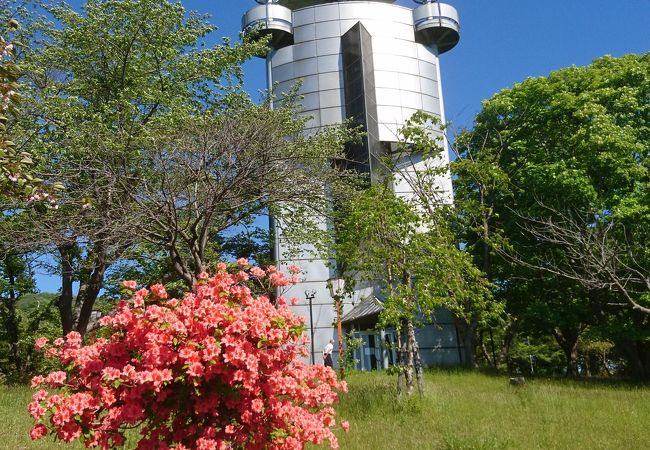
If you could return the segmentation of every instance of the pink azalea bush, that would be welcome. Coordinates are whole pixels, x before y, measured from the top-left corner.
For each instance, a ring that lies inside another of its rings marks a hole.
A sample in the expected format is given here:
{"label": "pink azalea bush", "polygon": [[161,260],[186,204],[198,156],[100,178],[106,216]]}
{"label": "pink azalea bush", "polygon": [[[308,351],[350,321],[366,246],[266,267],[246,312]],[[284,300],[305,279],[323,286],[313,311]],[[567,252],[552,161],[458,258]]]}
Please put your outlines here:
{"label": "pink azalea bush", "polygon": [[252,278],[281,287],[292,281],[270,266],[266,271],[256,266],[249,270],[245,261],[238,260],[239,272],[230,274],[221,263],[215,276],[200,275],[198,284],[181,299],[170,298],[161,284],[138,290],[135,282],[127,281],[122,285],[132,298],[120,302],[114,314],[101,320],[110,331],[110,337],[97,339],[89,345],[83,345],[81,336],[75,331],[51,344],[40,338],[35,345],[51,357],[57,358],[65,369],[33,378],[32,385],[38,389],[27,409],[37,422],[30,434],[34,440],[52,433],[66,443],[79,438],[87,447],[114,448],[124,444],[124,430],[138,426],[141,434],[137,449],[299,449],[308,442],[319,444],[328,439],[331,448],[339,447],[332,429],[335,425],[335,412],[331,406],[337,399],[336,390],[346,390],[345,382],[338,382],[334,371],[321,365],[305,365],[298,357],[306,355],[303,319],[293,314],[283,298],[277,298],[274,305],[266,295],[254,298],[246,284]]}

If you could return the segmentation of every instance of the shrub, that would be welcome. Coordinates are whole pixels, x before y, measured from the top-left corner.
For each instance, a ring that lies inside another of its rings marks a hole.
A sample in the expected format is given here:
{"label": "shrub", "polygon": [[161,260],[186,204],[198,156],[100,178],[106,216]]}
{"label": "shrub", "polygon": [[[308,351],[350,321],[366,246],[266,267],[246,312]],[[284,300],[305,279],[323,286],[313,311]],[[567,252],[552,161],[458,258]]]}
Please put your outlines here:
{"label": "shrub", "polygon": [[331,428],[335,425],[333,405],[337,398],[336,390],[346,390],[345,382],[338,382],[334,371],[321,365],[308,366],[299,360],[306,355],[303,319],[293,314],[282,296],[272,303],[268,296],[253,297],[246,283],[255,280],[279,287],[293,282],[270,266],[266,271],[256,267],[230,274],[221,263],[218,272],[211,279],[204,273],[197,285],[181,299],[170,298],[162,284],[137,290],[134,282],[123,283],[131,299],[120,301],[114,314],[101,320],[111,333],[84,347],[79,334],[73,332],[49,345],[44,338],[36,346],[60,362],[65,369],[33,378],[32,386],[58,389],[54,394],[42,389],[35,393],[28,409],[37,422],[30,435],[36,440],[50,433],[67,442],[79,439],[88,447],[114,448],[124,444],[124,430],[138,426],[141,436],[136,449],[209,449],[242,448],[300,449],[308,442],[319,444],[328,439],[332,448],[339,447]]}

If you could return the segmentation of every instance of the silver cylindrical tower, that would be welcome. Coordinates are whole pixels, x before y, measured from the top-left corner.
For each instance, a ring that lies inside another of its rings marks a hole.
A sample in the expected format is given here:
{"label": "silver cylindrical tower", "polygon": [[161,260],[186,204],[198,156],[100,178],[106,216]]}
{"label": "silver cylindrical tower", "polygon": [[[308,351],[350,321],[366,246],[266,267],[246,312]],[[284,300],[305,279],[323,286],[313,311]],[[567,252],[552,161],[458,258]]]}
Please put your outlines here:
{"label": "silver cylindrical tower", "polygon": [[[348,147],[348,158],[354,161],[354,168],[373,177],[379,174],[378,158],[398,142],[399,130],[415,111],[422,110],[437,115],[445,122],[438,57],[458,44],[460,28],[458,13],[452,6],[434,1],[418,0],[414,9],[395,5],[393,0],[359,1],[257,0],[260,4],[247,12],[242,19],[243,31],[271,34],[270,51],[266,56],[269,87],[275,84],[277,96],[290,90],[296,83],[300,83],[299,93],[303,98],[299,114],[309,118],[306,133],[314,132],[322,127],[339,124],[348,119],[362,128],[366,133],[363,144]],[[304,290],[317,291],[311,312],[314,323],[306,323],[315,336],[315,347],[317,354],[330,338],[336,338],[333,327],[334,311],[325,282],[331,274],[324,262],[307,256],[300,260],[284,261],[280,235],[275,249],[282,263],[296,263],[306,269],[305,282],[293,288],[293,295],[303,297]],[[408,197],[412,190],[403,177],[397,176],[394,187],[397,194]],[[451,177],[441,176],[439,189],[451,199]],[[304,304],[295,309],[306,318],[310,317],[308,306]],[[401,168],[406,172],[417,169],[417,165]],[[448,163],[446,151],[439,163]]]}

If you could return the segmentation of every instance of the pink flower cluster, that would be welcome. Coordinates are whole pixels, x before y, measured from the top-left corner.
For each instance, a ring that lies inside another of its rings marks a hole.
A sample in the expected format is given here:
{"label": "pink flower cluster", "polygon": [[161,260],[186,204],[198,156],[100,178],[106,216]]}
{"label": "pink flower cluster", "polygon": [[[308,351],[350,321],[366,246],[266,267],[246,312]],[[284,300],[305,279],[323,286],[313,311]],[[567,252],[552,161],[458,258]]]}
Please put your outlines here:
{"label": "pink flower cluster", "polygon": [[[334,433],[336,390],[346,391],[346,383],[337,381],[334,371],[321,365],[308,366],[298,359],[306,354],[303,319],[293,314],[283,298],[278,298],[274,304],[265,296],[254,298],[239,272],[231,275],[221,266],[214,277],[201,278],[193,290],[180,299],[169,299],[163,285],[137,290],[130,301],[120,301],[116,313],[101,320],[111,335],[84,346],[79,335],[74,332],[50,346],[45,338],[37,340],[37,348],[58,359],[65,370],[33,378],[32,385],[38,389],[27,409],[36,422],[30,437],[37,439],[53,433],[66,443],[79,438],[87,447],[114,448],[123,445],[125,428],[139,427],[141,436],[136,449],[192,449],[211,450],[235,448],[260,449],[302,449],[307,442],[319,444],[327,440],[332,448],[339,447]],[[255,277],[273,283],[277,272],[252,268]],[[42,387],[60,390],[50,394]],[[135,288],[135,283],[125,283],[127,288]]]}
{"label": "pink flower cluster", "polygon": [[[4,112],[8,110],[12,101],[17,96],[13,82],[14,80],[3,76],[0,80],[0,112]],[[0,63],[4,69],[6,65],[13,64],[12,60],[15,55],[15,47],[11,42],[5,41],[1,35],[0,38]]]}
{"label": "pink flower cluster", "polygon": [[11,57],[13,53],[14,49],[14,45],[12,43],[4,41],[1,36],[0,39],[0,58]]}

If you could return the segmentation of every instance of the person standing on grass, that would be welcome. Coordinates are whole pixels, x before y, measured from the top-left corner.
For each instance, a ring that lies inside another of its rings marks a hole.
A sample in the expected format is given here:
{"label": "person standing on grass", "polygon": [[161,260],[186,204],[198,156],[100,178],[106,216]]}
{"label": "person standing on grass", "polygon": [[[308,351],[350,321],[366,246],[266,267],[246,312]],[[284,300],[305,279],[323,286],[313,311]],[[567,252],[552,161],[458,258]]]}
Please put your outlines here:
{"label": "person standing on grass", "polygon": [[333,353],[333,341],[331,338],[330,340],[323,350],[323,354],[324,364],[327,367],[333,368],[332,351]]}

